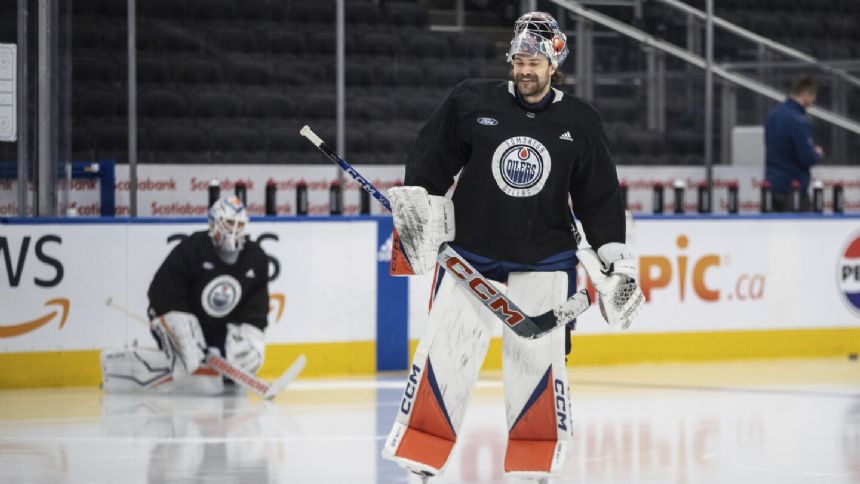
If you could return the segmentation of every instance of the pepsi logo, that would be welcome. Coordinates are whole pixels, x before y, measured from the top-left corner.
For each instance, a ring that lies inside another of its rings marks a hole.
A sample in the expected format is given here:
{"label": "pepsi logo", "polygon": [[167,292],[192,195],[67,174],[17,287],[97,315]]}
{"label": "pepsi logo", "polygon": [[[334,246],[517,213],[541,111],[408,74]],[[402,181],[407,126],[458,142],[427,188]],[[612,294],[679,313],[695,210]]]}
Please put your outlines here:
{"label": "pepsi logo", "polygon": [[840,258],[837,267],[837,286],[846,305],[856,316],[860,317],[860,233],[855,233],[848,241],[841,252]]}

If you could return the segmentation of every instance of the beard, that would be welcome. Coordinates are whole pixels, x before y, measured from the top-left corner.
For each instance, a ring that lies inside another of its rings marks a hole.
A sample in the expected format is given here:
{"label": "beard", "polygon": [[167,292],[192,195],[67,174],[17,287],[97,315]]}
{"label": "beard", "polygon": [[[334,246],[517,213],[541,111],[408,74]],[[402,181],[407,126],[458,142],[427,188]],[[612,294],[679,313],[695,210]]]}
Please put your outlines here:
{"label": "beard", "polygon": [[527,76],[521,75],[516,76],[514,80],[517,88],[521,95],[526,96],[531,96],[539,93],[543,91],[549,83],[549,76],[543,80],[539,75],[532,74]]}

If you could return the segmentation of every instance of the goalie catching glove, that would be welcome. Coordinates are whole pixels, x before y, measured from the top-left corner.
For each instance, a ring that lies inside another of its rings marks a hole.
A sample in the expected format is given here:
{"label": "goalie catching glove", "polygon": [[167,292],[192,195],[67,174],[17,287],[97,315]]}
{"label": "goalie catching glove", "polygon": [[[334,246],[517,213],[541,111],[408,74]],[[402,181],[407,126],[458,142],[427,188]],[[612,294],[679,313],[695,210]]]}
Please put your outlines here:
{"label": "goalie catching glove", "polygon": [[175,311],[171,311],[158,317],[151,321],[151,328],[159,341],[161,349],[165,354],[172,367],[174,377],[184,375],[193,374],[199,367],[205,355],[206,345],[199,322],[196,316],[190,313]]}
{"label": "goalie catching glove", "polygon": [[604,318],[612,329],[627,329],[638,312],[644,302],[644,296],[637,282],[638,272],[638,265],[624,243],[606,243],[596,251],[590,248],[581,249],[577,252],[577,256],[588,274],[598,295],[599,307]]}
{"label": "goalie catching glove", "polygon": [[227,323],[227,334],[225,344],[225,354],[227,361],[254,375],[262,365],[264,356],[265,344],[264,332],[255,326],[245,323],[238,324]]}
{"label": "goalie catching glove", "polygon": [[[392,271],[394,275],[421,274],[430,272],[435,266],[439,248],[442,243],[454,240],[455,230],[454,207],[452,201],[446,197],[429,195],[425,188],[416,185],[390,188],[387,193],[393,215],[395,230],[395,242],[393,250],[400,250],[407,260],[410,267],[409,271]],[[392,254],[393,261],[397,254]]]}

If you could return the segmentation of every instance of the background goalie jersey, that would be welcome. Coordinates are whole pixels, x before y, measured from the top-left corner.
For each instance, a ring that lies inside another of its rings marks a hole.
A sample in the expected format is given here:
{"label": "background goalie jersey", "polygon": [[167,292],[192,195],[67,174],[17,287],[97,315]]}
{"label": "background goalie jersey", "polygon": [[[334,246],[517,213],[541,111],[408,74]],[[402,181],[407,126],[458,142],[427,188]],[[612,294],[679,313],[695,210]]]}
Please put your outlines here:
{"label": "background goalie jersey", "polygon": [[266,328],[269,299],[267,281],[269,260],[257,242],[247,240],[235,264],[228,265],[219,257],[207,232],[201,231],[194,233],[179,243],[171,252],[156,272],[148,291],[150,319],[171,311],[187,312],[197,315],[207,346],[219,348],[223,352],[228,323],[247,323],[262,329]]}

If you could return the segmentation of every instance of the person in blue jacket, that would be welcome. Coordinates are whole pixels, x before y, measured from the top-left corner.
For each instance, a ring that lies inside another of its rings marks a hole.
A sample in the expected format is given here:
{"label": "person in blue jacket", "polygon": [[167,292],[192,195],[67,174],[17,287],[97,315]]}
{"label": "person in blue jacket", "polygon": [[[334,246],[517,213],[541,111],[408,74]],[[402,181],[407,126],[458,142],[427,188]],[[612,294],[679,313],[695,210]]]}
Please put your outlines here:
{"label": "person in blue jacket", "polygon": [[791,211],[791,185],[795,180],[799,183],[800,193],[800,211],[808,211],[810,206],[808,190],[810,179],[810,168],[824,158],[824,150],[813,142],[811,121],[806,117],[806,110],[815,102],[817,90],[816,81],[811,77],[805,76],[796,80],[793,84],[788,98],[776,106],[768,113],[765,125],[765,149],[766,153],[765,180],[770,183],[773,196],[773,212]]}

